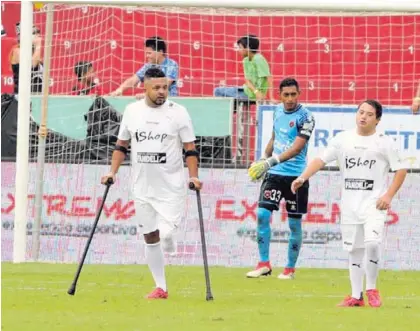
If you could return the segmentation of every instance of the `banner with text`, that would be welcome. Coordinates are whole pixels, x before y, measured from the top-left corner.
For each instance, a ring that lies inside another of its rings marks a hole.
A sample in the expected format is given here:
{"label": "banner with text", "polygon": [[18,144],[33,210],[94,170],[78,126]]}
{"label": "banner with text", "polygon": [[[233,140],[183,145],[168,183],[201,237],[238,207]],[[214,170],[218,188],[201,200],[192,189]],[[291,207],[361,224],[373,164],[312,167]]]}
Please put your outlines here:
{"label": "banner with text", "polygon": [[[353,129],[356,125],[356,106],[340,106],[304,105],[313,113],[315,120],[315,128],[309,142],[308,157],[309,160],[320,155],[328,144],[328,140],[339,132],[345,130]],[[402,158],[410,158],[412,168],[420,168],[420,116],[412,115],[409,109],[389,108],[384,108],[383,115],[377,129],[395,138],[399,144]],[[272,135],[273,125],[273,114],[276,106],[263,105],[259,107],[258,131],[257,148],[256,157],[260,158],[261,154]]]}
{"label": "banner with text", "polygon": [[[41,259],[45,261],[67,262],[77,262],[82,253],[105,188],[99,183],[101,175],[108,172],[108,166],[47,164],[45,170],[41,243]],[[212,265],[253,267],[258,260],[256,237],[256,213],[259,185],[249,182],[246,170],[222,169],[200,169],[200,175],[205,185],[202,192],[203,210],[208,246],[209,261]],[[311,182],[309,211],[304,220],[304,243],[298,265],[309,267],[347,268],[347,254],[342,248],[339,221],[340,209],[338,172],[320,172]],[[133,203],[129,196],[130,167],[122,167],[116,182],[111,188],[87,259],[87,263],[132,264],[145,264],[144,245]],[[383,248],[382,267],[389,269],[420,269],[420,178],[417,174],[409,174],[405,184],[396,198],[389,213]],[[176,257],[167,257],[172,264],[187,265],[198,265],[202,263],[199,226],[195,194],[190,192],[185,208],[185,217],[177,233],[178,253]],[[12,260],[15,195],[15,164],[2,162],[2,261]],[[283,204],[281,210],[274,214],[272,225],[271,261],[277,268],[285,265],[289,232],[286,213]],[[28,236],[27,259],[31,259],[31,232],[34,219],[35,166],[30,168],[29,200],[27,232]]]}

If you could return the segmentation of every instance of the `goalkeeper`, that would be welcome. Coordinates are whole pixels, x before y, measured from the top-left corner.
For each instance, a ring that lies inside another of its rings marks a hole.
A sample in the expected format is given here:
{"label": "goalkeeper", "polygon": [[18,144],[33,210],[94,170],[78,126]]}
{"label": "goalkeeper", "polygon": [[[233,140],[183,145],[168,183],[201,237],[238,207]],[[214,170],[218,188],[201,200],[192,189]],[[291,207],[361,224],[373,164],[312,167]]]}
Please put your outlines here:
{"label": "goalkeeper", "polygon": [[295,195],[291,191],[291,183],[303,172],[307,163],[306,158],[308,147],[308,142],[314,129],[315,123],[312,113],[298,102],[300,91],[298,82],[292,78],[286,78],[280,84],[280,95],[282,103],[275,110],[273,120],[273,129],[272,136],[266,147],[264,155],[262,159],[252,164],[248,172],[253,181],[264,178],[261,186],[257,214],[258,221],[257,230],[257,239],[260,259],[256,269],[247,273],[248,278],[257,278],[264,275],[270,275],[272,271],[269,256],[270,236],[271,238],[270,220],[273,210],[279,210],[280,199],[285,198],[290,231],[287,264],[283,272],[277,277],[281,279],[293,279],[296,265],[302,243],[302,217],[307,211],[309,184],[307,180]]}

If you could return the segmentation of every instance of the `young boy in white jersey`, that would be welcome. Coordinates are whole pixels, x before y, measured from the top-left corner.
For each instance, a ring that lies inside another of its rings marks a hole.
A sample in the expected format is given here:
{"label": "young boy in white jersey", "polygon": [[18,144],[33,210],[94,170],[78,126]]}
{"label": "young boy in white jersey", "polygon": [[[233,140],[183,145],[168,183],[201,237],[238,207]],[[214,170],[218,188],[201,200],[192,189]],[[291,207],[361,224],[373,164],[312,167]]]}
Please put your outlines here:
{"label": "young boy in white jersey", "polygon": [[[388,209],[393,198],[400,188],[404,181],[407,173],[407,166],[401,161],[395,141],[390,137],[375,130],[382,116],[382,107],[380,103],[374,100],[367,100],[359,105],[356,116],[356,129],[338,133],[330,142],[323,155],[311,161],[303,173],[292,184],[292,191],[296,192],[308,179],[330,162],[338,161],[342,177],[341,182],[342,187],[341,198],[341,225],[343,244],[344,249],[349,252],[349,266],[352,294],[344,299],[338,306],[347,307],[364,306],[363,291],[364,276],[366,273],[366,293],[369,305],[373,307],[380,307],[382,303],[376,284],[379,270],[380,246]],[[395,172],[391,185],[387,188],[387,177],[390,169]],[[366,255],[366,264],[364,269],[363,260]]]}
{"label": "young boy in white jersey", "polygon": [[171,253],[177,250],[172,235],[179,225],[186,203],[186,196],[188,183],[184,177],[183,148],[189,173],[189,182],[193,182],[196,189],[200,190],[202,185],[198,178],[198,153],[195,148],[195,137],[190,116],[185,108],[167,99],[168,93],[168,81],[161,69],[157,68],[150,68],[145,73],[145,85],[146,91],[144,99],[130,104],[126,107],[120,127],[117,144],[113,153],[110,173],[102,178],[101,182],[105,184],[110,177],[115,181],[115,176],[128,151],[129,144],[131,140],[131,157],[132,193],[134,200],[136,212],[136,217],[141,224],[146,246],[146,259],[156,285],[156,289],[148,295],[148,299],[166,299],[168,295],[164,267],[164,258],[160,240],[165,251]]}

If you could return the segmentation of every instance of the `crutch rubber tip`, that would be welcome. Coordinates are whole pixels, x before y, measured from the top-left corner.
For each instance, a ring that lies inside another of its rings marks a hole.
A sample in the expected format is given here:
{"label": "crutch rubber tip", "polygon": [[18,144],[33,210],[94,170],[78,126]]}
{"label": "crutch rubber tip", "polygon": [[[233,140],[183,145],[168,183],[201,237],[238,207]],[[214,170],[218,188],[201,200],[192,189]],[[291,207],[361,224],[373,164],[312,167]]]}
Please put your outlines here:
{"label": "crutch rubber tip", "polygon": [[73,286],[69,288],[67,292],[68,294],[73,296],[75,294],[76,290],[74,286]]}

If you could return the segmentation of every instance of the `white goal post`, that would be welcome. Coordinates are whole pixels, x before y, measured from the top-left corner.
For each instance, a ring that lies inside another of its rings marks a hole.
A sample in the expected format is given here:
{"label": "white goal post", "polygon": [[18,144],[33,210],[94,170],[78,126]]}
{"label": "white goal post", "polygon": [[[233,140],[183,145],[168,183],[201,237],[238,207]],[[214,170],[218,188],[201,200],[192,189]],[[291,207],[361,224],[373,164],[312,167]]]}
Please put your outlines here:
{"label": "white goal post", "polygon": [[29,147],[29,123],[30,115],[31,73],[32,35],[33,7],[31,2],[23,2],[21,8],[21,47],[26,51],[20,52],[20,69],[18,114],[17,133],[16,168],[16,200],[14,236],[13,247],[13,262],[17,263],[21,262],[25,262],[26,248],[26,234],[28,194],[28,187],[29,173],[28,175],[29,161],[28,153]]}
{"label": "white goal post", "polygon": [[[216,8],[249,10],[251,15],[253,10],[283,10],[289,12],[309,11],[342,13],[353,12],[384,13],[420,13],[420,0],[324,0],[320,1],[306,0],[262,2],[254,0],[161,0],[125,1],[113,0],[115,1],[43,1],[47,15],[44,54],[44,63],[45,69],[43,83],[43,115],[41,123],[41,127],[46,124],[46,119],[50,60],[48,55],[51,51],[51,41],[54,33],[53,14],[55,4],[104,6],[161,7],[166,8],[171,7],[207,9]],[[21,8],[20,42],[22,51],[20,53],[20,69],[19,92],[16,167],[15,218],[13,234],[14,238],[13,245],[13,263],[26,262],[28,200],[29,162],[28,154],[29,144],[29,124],[31,101],[31,63],[33,8],[34,1],[23,1]],[[42,187],[44,172],[43,143],[46,137],[40,134],[39,152],[38,156],[37,189],[35,193],[36,211],[35,228],[33,229],[32,254],[33,258],[37,261],[39,250],[39,236],[42,211]]]}

